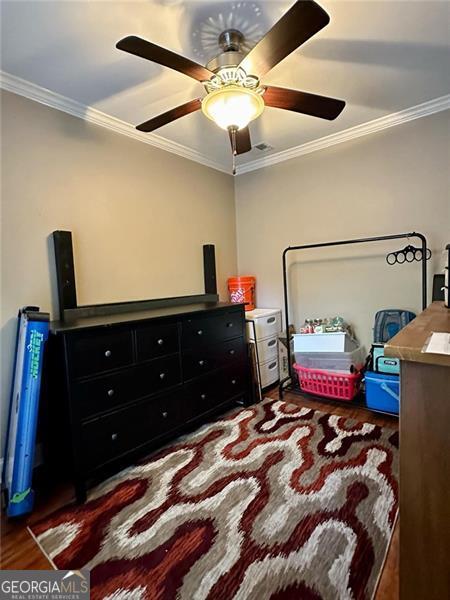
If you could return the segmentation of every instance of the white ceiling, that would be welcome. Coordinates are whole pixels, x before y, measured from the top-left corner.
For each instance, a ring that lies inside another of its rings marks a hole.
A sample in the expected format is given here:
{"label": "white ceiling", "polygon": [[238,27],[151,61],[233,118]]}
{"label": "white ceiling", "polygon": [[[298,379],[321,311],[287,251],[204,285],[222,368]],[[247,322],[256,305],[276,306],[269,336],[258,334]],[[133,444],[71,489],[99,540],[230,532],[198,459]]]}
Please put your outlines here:
{"label": "white ceiling", "polygon": [[[136,124],[202,94],[201,85],[183,75],[115,49],[115,43],[126,35],[135,34],[204,63],[218,52],[214,46],[215,34],[220,32],[224,23],[241,29],[256,41],[294,2],[282,0],[237,1],[227,0],[150,0],[130,1],[2,0],[2,70],[132,124]],[[254,144],[264,141],[277,153],[450,93],[449,28],[450,2],[426,0],[318,0],[332,18],[330,24],[270,72],[263,82],[344,99],[348,104],[339,118],[332,122],[267,107],[261,118],[250,125]],[[199,112],[185,117],[156,131],[157,135],[201,153],[227,169],[231,158],[227,135]],[[241,164],[260,158],[262,153],[255,149],[239,158]]]}

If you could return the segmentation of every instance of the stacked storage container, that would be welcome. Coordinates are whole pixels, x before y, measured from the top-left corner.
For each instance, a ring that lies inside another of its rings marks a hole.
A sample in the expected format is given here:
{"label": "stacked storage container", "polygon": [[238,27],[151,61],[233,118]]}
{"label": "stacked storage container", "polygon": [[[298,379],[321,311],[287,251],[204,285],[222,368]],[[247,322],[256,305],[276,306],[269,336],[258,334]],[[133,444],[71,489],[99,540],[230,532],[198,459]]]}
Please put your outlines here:
{"label": "stacked storage container", "polygon": [[318,333],[294,334],[295,367],[301,389],[313,394],[329,398],[349,401],[353,399],[358,392],[361,379],[360,371],[365,363],[364,351],[347,332],[331,332],[329,333]]}
{"label": "stacked storage container", "polygon": [[395,414],[399,413],[400,386],[399,375],[400,366],[399,359],[393,358],[388,358],[384,356],[384,343],[374,343],[372,347],[372,371],[367,371],[365,375],[366,397],[366,403],[369,408],[379,411],[387,412]]}
{"label": "stacked storage container", "polygon": [[384,356],[384,344],[394,336],[408,323],[416,317],[414,313],[401,309],[384,309],[376,313],[374,328],[374,341],[371,354],[372,362],[371,371],[367,371],[365,375],[366,397],[366,405],[371,409],[395,414],[399,414],[400,396],[400,363],[398,359]]}
{"label": "stacked storage container", "polygon": [[247,323],[247,336],[250,341],[256,342],[257,346],[261,379],[261,387],[265,388],[279,380],[278,343],[278,338],[281,331],[281,309],[255,309],[246,313],[246,319],[252,321],[252,323]]}

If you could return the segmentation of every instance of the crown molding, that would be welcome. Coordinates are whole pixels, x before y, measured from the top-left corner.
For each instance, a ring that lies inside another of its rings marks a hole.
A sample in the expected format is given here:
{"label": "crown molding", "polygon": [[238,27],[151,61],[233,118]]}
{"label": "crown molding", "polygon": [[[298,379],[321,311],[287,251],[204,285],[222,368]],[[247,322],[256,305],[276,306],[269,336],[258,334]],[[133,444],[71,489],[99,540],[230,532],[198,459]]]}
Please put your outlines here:
{"label": "crown molding", "polygon": [[[150,145],[204,165],[225,173],[230,174],[229,169],[198,152],[181,144],[166,139],[153,133],[145,133],[137,131],[134,126],[119,119],[108,115],[94,108],[81,103],[0,70],[0,88],[7,90],[56,109]],[[450,109],[450,94],[449,94],[394,113],[300,145],[295,147],[260,158],[237,166],[236,176],[301,156],[386,129],[419,118]]]}
{"label": "crown molding", "polygon": [[238,166],[235,173],[239,175],[282,162],[345,142],[364,136],[426,116],[449,109],[450,107],[450,94],[425,102],[404,110],[384,116],[350,128],[297,146]]}
{"label": "crown molding", "polygon": [[106,114],[99,110],[81,103],[3,71],[0,71],[0,87],[6,90],[77,117],[152,146],[161,149],[220,171],[230,174],[230,170],[200,153],[181,144],[166,139],[153,133],[146,133],[136,130],[134,126],[115,117]]}

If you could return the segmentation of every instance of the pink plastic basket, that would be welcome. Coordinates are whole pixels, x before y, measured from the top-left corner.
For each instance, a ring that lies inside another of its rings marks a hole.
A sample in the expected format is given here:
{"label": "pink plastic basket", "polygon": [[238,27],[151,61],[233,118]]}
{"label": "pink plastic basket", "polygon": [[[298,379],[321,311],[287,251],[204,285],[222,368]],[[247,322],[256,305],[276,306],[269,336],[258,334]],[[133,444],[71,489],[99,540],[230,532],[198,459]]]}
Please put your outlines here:
{"label": "pink plastic basket", "polygon": [[321,396],[336,399],[350,401],[355,397],[359,390],[360,383],[362,377],[360,373],[340,373],[303,367],[297,364],[293,364],[298,376],[301,389],[307,392]]}

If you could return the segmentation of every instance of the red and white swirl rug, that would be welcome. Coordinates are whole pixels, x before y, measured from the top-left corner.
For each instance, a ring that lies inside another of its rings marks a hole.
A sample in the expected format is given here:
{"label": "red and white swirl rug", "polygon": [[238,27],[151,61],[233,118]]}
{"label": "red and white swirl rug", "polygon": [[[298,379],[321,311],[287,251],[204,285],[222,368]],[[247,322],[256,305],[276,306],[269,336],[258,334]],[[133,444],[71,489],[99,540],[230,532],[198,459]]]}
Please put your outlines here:
{"label": "red and white swirl rug", "polygon": [[94,489],[85,505],[65,508],[31,527],[41,546],[58,569],[91,569],[91,598],[108,600],[175,599],[185,600],[218,599],[228,600],[267,599],[326,600],[371,598],[381,570],[397,513],[398,479],[398,432],[279,401],[269,400],[249,408],[238,409],[190,434]]}

